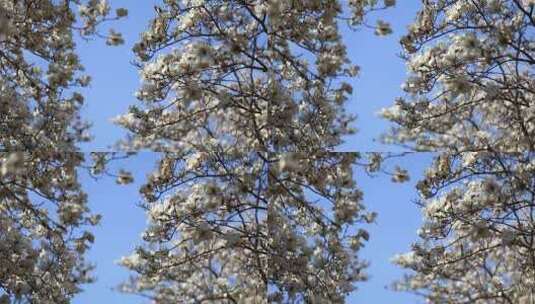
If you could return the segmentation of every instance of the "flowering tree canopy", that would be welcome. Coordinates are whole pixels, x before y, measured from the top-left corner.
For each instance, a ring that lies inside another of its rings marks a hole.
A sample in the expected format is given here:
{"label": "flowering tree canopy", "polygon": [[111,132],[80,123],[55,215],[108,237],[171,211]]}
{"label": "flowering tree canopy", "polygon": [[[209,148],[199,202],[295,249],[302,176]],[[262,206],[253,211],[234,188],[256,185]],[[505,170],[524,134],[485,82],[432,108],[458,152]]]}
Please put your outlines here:
{"label": "flowering tree canopy", "polygon": [[[345,296],[355,288],[355,283],[366,278],[363,270],[366,264],[358,259],[357,252],[368,238],[368,233],[355,224],[373,221],[375,215],[365,211],[353,178],[353,166],[359,157],[358,153],[336,153],[331,151],[342,142],[342,136],[352,133],[352,116],[345,113],[344,105],[353,88],[343,79],[356,75],[358,68],[350,64],[338,27],[343,21],[355,27],[363,22],[366,11],[393,6],[395,1],[386,1],[383,7],[368,1],[349,1],[349,5],[336,1],[238,1],[170,0],[155,8],[156,16],[134,49],[138,57],[143,84],[137,94],[142,106],[132,106],[128,113],[117,118],[117,122],[131,131],[131,137],[123,144],[130,149],[148,149],[165,152],[156,170],[142,189],[150,222],[144,237],[147,244],[121,262],[138,274],[122,287],[126,292],[140,293],[160,303],[343,303]],[[388,25],[382,23],[377,28],[377,34],[389,33]]]}
{"label": "flowering tree canopy", "polygon": [[364,12],[364,1],[352,1],[353,15],[342,16],[342,5],[336,1],[165,1],[164,5],[156,10],[157,15],[134,49],[140,61],[143,86],[136,95],[144,107],[132,106],[128,114],[118,117],[117,121],[133,133],[128,147],[173,150],[187,149],[213,151],[234,146],[244,151],[283,152],[290,151],[319,151],[333,148],[341,142],[341,136],[350,133],[352,117],[346,114],[343,106],[352,88],[340,78],[356,75],[358,69],[349,62],[338,28],[340,21],[361,22]]}
{"label": "flowering tree canopy", "polygon": [[[156,303],[313,303],[341,303],[366,277],[367,264],[358,254],[370,237],[364,225],[374,222],[376,214],[366,210],[354,173],[359,166],[371,173],[385,170],[381,162],[398,154],[335,152],[346,136],[354,133],[354,117],[344,109],[353,89],[347,80],[360,70],[349,60],[340,27],[359,28],[366,26],[368,13],[394,6],[396,0],[162,0],[155,8],[155,16],[133,49],[142,80],[135,104],[115,121],[130,132],[120,146],[130,154],[144,149],[161,153],[156,167],[140,190],[148,220],[142,245],[119,262],[134,274],[120,289],[144,296]],[[417,184],[424,221],[410,252],[395,257],[395,262],[409,271],[394,287],[415,292],[432,303],[535,303],[535,105],[535,75],[535,0],[423,0],[420,12],[402,40],[410,76],[403,87],[405,94],[381,114],[395,125],[383,139],[414,151],[435,153],[434,161]],[[117,175],[106,172],[107,163],[123,157],[118,153],[90,153],[94,164],[88,168],[77,145],[89,140],[88,125],[79,115],[84,101],[81,89],[90,83],[78,56],[74,38],[104,37],[109,46],[123,43],[122,35],[112,30],[105,36],[98,31],[99,23],[127,16],[126,8],[113,11],[106,0],[0,0],[0,303],[68,303],[91,278],[92,267],[84,257],[94,238],[88,228],[98,223],[101,216],[91,214],[78,177],[82,167],[94,174],[114,175],[118,184],[131,183],[133,175],[121,170]],[[409,181],[408,171],[396,166],[391,174],[393,183]],[[390,24],[379,20],[373,27],[377,36],[391,33]]]}
{"label": "flowering tree canopy", "polygon": [[94,236],[83,227],[97,224],[100,216],[88,214],[86,194],[81,191],[77,178],[77,168],[83,160],[83,154],[68,152],[57,152],[43,150],[32,152],[4,152],[0,154],[0,198],[2,203],[0,207],[0,288],[0,303],[10,303],[16,301],[24,303],[69,303],[71,298],[80,291],[79,285],[91,281],[90,271],[92,267],[84,261],[84,253],[94,240]]}
{"label": "flowering tree canopy", "polygon": [[534,215],[534,149],[533,140],[535,131],[533,93],[535,82],[532,66],[535,62],[535,26],[533,1],[513,0],[425,0],[416,20],[402,41],[407,54],[410,77],[405,85],[406,97],[398,99],[394,106],[383,111],[383,116],[398,124],[386,137],[387,141],[396,143],[421,151],[433,151],[438,154],[434,162],[418,185],[422,200],[425,223],[420,232],[421,241],[413,245],[412,252],[396,258],[397,263],[414,271],[397,286],[422,294],[432,303],[532,303],[535,284]]}
{"label": "flowering tree canopy", "polygon": [[[94,236],[83,227],[97,224],[99,216],[89,214],[85,193],[81,191],[76,172],[83,161],[83,155],[76,152],[78,143],[88,139],[87,126],[79,117],[79,110],[84,98],[75,88],[89,85],[89,77],[80,73],[83,69],[77,55],[73,38],[76,31],[86,38],[97,33],[96,26],[103,21],[126,16],[126,10],[118,10],[116,17],[109,18],[110,8],[106,1],[40,1],[28,0],[16,1],[0,0],[0,262],[0,303],[69,303],[71,298],[80,291],[80,284],[92,281],[89,272],[91,266],[84,261],[84,254]],[[119,36],[115,33],[108,38],[108,44],[116,44]]]}

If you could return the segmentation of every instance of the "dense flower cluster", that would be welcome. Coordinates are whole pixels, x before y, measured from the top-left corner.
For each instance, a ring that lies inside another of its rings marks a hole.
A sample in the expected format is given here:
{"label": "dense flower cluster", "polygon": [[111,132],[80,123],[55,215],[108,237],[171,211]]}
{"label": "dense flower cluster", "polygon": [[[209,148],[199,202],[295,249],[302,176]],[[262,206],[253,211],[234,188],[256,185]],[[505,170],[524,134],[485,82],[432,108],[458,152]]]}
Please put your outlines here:
{"label": "dense flower cluster", "polygon": [[422,242],[413,245],[411,253],[398,256],[395,260],[397,264],[415,271],[398,285],[400,289],[418,290],[432,302],[473,303],[532,303],[534,298],[533,290],[535,268],[533,262],[534,255],[532,239],[535,234],[533,226],[533,181],[535,163],[531,154],[500,153],[480,151],[476,152],[443,153],[436,159],[418,186],[424,201],[423,214],[425,221],[419,232]]}
{"label": "dense flower cluster", "polygon": [[[84,100],[82,95],[72,88],[89,85],[90,77],[80,73],[83,69],[75,52],[75,45],[73,41],[73,31],[78,31],[85,35],[94,34],[98,23],[108,19],[110,8],[106,1],[10,1],[2,0],[0,4],[0,92],[0,150],[11,151],[42,149],[68,151],[76,150],[74,146],[76,142],[88,139],[87,124],[80,120],[78,112]],[[80,4],[78,16],[71,7],[74,3]]]}
{"label": "dense flower cluster", "polygon": [[110,6],[106,1],[26,0],[16,1],[0,0],[0,303],[69,303],[71,298],[80,291],[81,284],[91,281],[89,274],[91,267],[84,260],[84,254],[94,237],[84,227],[97,224],[99,217],[91,215],[86,204],[86,197],[77,180],[77,171],[83,161],[83,155],[76,152],[78,142],[88,140],[87,125],[78,116],[84,97],[75,89],[89,85],[90,78],[82,73],[83,68],[76,53],[73,37],[77,31],[84,37],[96,34],[96,26],[103,21],[127,15],[125,10],[117,11],[117,17],[110,17]]}
{"label": "dense flower cluster", "polygon": [[365,279],[364,269],[367,264],[357,258],[356,253],[368,239],[368,233],[358,227],[360,223],[373,222],[375,215],[365,211],[361,203],[362,193],[355,189],[352,170],[357,155],[350,153],[322,153],[311,157],[301,153],[275,154],[254,153],[250,154],[236,151],[232,154],[218,152],[187,155],[167,152],[160,162],[158,169],[141,190],[145,198],[150,224],[143,237],[149,246],[140,248],[132,255],[123,259],[120,263],[140,274],[122,288],[126,291],[145,294],[159,303],[300,303],[304,302],[317,303],[344,303],[344,296],[355,289],[354,282]]}
{"label": "dense flower cluster", "polygon": [[[374,214],[365,211],[353,178],[353,168],[358,154],[329,152],[342,142],[342,136],[352,133],[352,116],[345,113],[344,105],[353,88],[343,78],[357,75],[358,68],[349,63],[338,26],[343,21],[350,21],[355,26],[361,23],[367,10],[381,8],[373,1],[350,1],[348,6],[340,1],[249,1],[167,0],[156,8],[156,16],[134,49],[139,58],[142,86],[136,95],[143,105],[131,107],[128,113],[117,118],[117,122],[132,132],[125,146],[129,149],[148,149],[166,152],[155,172],[142,190],[151,225],[144,235],[147,244],[121,263],[138,274],[122,287],[126,292],[140,293],[161,303],[341,303],[357,282],[364,279],[365,264],[357,258],[357,253],[369,236],[357,223],[374,221]],[[383,8],[393,6],[396,1],[386,1]],[[346,8],[352,9],[349,17],[342,15]]]}
{"label": "dense flower cluster", "polygon": [[83,154],[68,152],[49,152],[42,150],[31,152],[0,152],[0,262],[0,293],[3,303],[15,303],[15,300],[32,303],[69,303],[71,297],[80,291],[79,285],[91,281],[90,273],[91,267],[84,260],[84,254],[94,239],[93,235],[84,229],[84,226],[98,224],[99,216],[90,216],[86,202],[86,194],[81,191],[77,178],[77,169],[83,159]]}
{"label": "dense flower cluster", "polygon": [[399,99],[394,106],[383,111],[384,117],[398,124],[385,139],[417,150],[434,151],[437,155],[434,162],[418,185],[422,198],[425,223],[420,232],[421,242],[414,244],[412,252],[396,259],[397,263],[414,271],[397,287],[417,291],[433,303],[533,303],[535,286],[534,223],[534,160],[535,110],[534,97],[535,79],[532,67],[535,63],[534,8],[532,1],[508,0],[434,0],[425,1],[416,21],[401,42],[407,51],[410,76],[404,87],[407,96]]}

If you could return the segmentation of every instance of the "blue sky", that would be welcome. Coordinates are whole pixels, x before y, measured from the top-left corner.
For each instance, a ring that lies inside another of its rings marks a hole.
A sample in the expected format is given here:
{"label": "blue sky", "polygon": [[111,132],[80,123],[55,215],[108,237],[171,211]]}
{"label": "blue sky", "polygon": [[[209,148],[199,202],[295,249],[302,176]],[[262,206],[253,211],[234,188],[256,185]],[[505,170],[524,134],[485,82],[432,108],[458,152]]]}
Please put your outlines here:
{"label": "blue sky", "polygon": [[[83,173],[81,178],[89,197],[92,210],[103,215],[103,223],[95,229],[96,242],[89,254],[89,259],[96,264],[97,283],[85,286],[85,291],[75,298],[74,304],[109,303],[144,303],[142,298],[113,291],[115,287],[128,277],[128,273],[115,263],[121,256],[129,254],[140,241],[140,235],[146,224],[145,214],[138,206],[140,197],[137,189],[154,166],[157,155],[152,153],[141,153],[133,158],[112,164],[117,168],[125,167],[134,172],[136,183],[126,186],[117,186],[112,178],[103,178],[95,181]],[[379,213],[378,222],[370,226],[371,240],[361,254],[372,263],[369,269],[370,281],[358,285],[359,290],[348,298],[348,303],[414,303],[418,301],[413,295],[395,292],[384,288],[402,275],[403,271],[390,263],[389,259],[396,253],[407,251],[416,237],[416,231],[420,223],[420,212],[413,202],[417,197],[413,187],[432,156],[428,154],[418,154],[399,160],[399,164],[411,171],[411,182],[404,184],[393,184],[388,176],[369,177],[357,169],[357,181],[364,193],[364,200],[369,209]],[[344,38],[348,47],[349,55],[361,68],[361,75],[353,81],[355,92],[347,107],[349,111],[358,115],[357,127],[360,132],[346,139],[346,143],[339,148],[344,151],[400,151],[398,147],[382,145],[377,138],[388,128],[388,124],[375,115],[381,108],[392,104],[395,97],[402,94],[400,87],[406,75],[404,62],[399,58],[400,48],[398,42],[400,36],[414,17],[420,1],[398,1],[398,7],[380,15],[391,22],[395,31],[394,35],[382,38],[375,36],[372,30],[364,29],[356,31],[344,30]],[[153,13],[154,0],[137,1],[113,0],[113,5],[117,7],[123,6],[129,8],[129,18],[115,23],[113,27],[124,34],[126,42],[124,46],[112,48],[105,45],[103,40],[79,41],[78,45],[82,61],[93,80],[91,87],[85,91],[86,101],[82,115],[93,123],[94,141],[82,145],[82,151],[110,151],[114,143],[125,135],[124,131],[110,122],[111,118],[126,111],[128,106],[135,103],[134,93],[140,84],[137,69],[130,63],[133,59],[131,48],[141,32],[147,25]]]}

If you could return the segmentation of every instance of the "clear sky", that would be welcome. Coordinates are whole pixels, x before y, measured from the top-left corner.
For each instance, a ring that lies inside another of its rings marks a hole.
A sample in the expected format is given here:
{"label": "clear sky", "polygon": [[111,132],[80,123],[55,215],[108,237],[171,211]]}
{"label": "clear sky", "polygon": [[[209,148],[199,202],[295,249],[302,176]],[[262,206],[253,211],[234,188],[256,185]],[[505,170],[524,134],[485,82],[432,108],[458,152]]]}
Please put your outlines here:
{"label": "clear sky", "polygon": [[[364,200],[369,209],[379,213],[378,222],[368,227],[371,234],[371,240],[361,254],[372,263],[369,269],[370,281],[358,285],[359,290],[348,298],[348,303],[415,303],[419,300],[412,295],[392,291],[384,288],[403,275],[403,271],[390,263],[390,259],[394,254],[407,251],[416,237],[416,231],[420,223],[419,210],[413,202],[417,197],[414,186],[431,157],[428,153],[402,158],[398,163],[411,171],[411,182],[404,184],[393,184],[388,176],[369,177],[357,168],[357,181],[364,193]],[[75,298],[74,304],[111,303],[144,303],[144,298],[118,293],[112,289],[128,277],[128,273],[115,263],[121,256],[130,254],[140,241],[140,235],[146,224],[145,214],[138,206],[140,198],[137,189],[154,166],[157,155],[152,153],[142,153],[126,161],[114,163],[116,167],[126,167],[135,173],[136,183],[126,186],[117,186],[112,178],[103,178],[95,181],[83,173],[81,178],[89,197],[91,209],[103,215],[103,223],[95,229],[96,241],[89,255],[89,259],[96,264],[97,283],[85,286],[85,291]],[[399,1],[396,8],[380,15],[393,24],[394,35],[382,38],[375,36],[372,30],[364,29],[357,31],[344,30],[344,36],[351,59],[361,67],[361,76],[354,80],[355,93],[348,105],[348,110],[358,115],[357,127],[360,132],[348,138],[340,151],[400,151],[398,147],[383,145],[377,141],[381,133],[388,129],[388,123],[376,116],[378,110],[393,103],[394,98],[402,94],[400,87],[406,75],[404,62],[399,58],[400,48],[398,42],[400,36],[414,17],[420,0]],[[113,149],[112,145],[124,135],[124,131],[110,122],[111,118],[126,111],[128,106],[136,102],[133,95],[140,83],[137,70],[131,63],[133,59],[131,47],[150,20],[156,0],[133,1],[125,0],[113,0],[112,4],[116,7],[124,6],[130,10],[128,19],[114,23],[113,27],[124,34],[126,43],[123,47],[106,47],[103,41],[79,41],[78,46],[86,70],[94,78],[91,87],[85,91],[86,101],[82,115],[93,123],[92,133],[95,140],[82,146],[83,151],[108,151]]]}

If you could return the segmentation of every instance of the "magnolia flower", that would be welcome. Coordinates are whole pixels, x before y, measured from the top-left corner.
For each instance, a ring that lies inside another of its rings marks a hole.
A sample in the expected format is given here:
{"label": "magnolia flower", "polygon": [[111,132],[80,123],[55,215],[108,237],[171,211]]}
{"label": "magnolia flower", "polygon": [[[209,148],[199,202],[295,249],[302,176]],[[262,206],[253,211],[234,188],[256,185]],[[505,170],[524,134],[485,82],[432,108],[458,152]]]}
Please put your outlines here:
{"label": "magnolia flower", "polygon": [[24,154],[21,152],[15,152],[13,153],[8,153],[3,155],[6,156],[1,159],[1,164],[0,175],[4,176],[10,174],[12,174],[17,175],[22,173],[24,171],[22,171],[24,164]]}
{"label": "magnolia flower", "polygon": [[286,153],[284,154],[283,154],[279,162],[279,171],[283,172],[286,171],[298,171],[302,168],[301,164],[302,160],[299,160],[299,155],[296,153]]}
{"label": "magnolia flower", "polygon": [[396,166],[394,174],[392,176],[392,181],[398,183],[402,183],[408,181],[410,178],[407,170],[405,169],[403,169],[398,166]]}
{"label": "magnolia flower", "polygon": [[114,46],[124,44],[124,40],[121,34],[117,32],[112,29],[110,29],[109,34],[107,38],[106,43],[107,45]]}
{"label": "magnolia flower", "polygon": [[121,169],[118,174],[116,181],[119,184],[128,184],[133,182],[134,181],[133,177],[131,173],[123,170]]}
{"label": "magnolia flower", "polygon": [[117,17],[121,18],[122,17],[126,17],[128,14],[128,10],[125,8],[118,8],[117,10],[116,8],[116,13]]}
{"label": "magnolia flower", "polygon": [[384,21],[380,20],[378,20],[377,23],[375,33],[380,36],[384,36],[388,35],[392,33],[392,30],[390,24]]}

